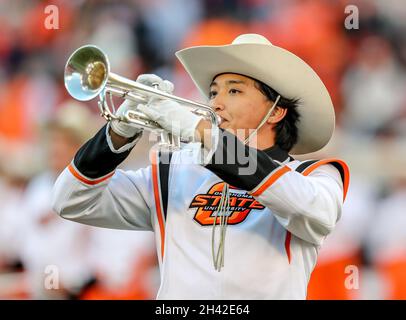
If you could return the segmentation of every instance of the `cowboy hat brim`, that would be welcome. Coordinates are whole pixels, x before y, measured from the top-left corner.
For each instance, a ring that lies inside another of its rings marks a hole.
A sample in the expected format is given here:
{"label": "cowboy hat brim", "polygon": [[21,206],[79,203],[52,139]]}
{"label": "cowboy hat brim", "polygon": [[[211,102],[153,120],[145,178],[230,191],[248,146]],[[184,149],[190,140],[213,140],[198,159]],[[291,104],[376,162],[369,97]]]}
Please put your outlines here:
{"label": "cowboy hat brim", "polygon": [[188,48],[178,51],[176,55],[202,94],[208,98],[210,85],[215,76],[224,73],[235,73],[248,76],[266,84],[286,98],[299,100],[298,111],[300,115],[300,120],[298,126],[298,141],[290,152],[294,154],[302,154],[314,152],[324,147],[330,139],[334,130],[335,122],[334,108],[328,91],[319,77],[313,69],[301,59],[292,53],[282,48],[273,45],[264,37],[252,34],[239,36],[231,45],[215,46],[200,46]]}

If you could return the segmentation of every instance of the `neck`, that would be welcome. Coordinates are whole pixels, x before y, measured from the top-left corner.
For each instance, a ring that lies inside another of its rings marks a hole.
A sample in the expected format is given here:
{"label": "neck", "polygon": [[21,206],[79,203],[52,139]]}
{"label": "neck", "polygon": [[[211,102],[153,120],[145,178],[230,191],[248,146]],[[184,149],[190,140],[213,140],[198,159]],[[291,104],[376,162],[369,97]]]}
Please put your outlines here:
{"label": "neck", "polygon": [[[247,146],[255,148],[259,150],[264,150],[273,147],[275,144],[275,134],[274,130],[273,130],[267,126],[263,126],[265,127],[260,128],[250,139],[246,144]],[[241,140],[244,141],[249,135],[248,133],[244,139]]]}

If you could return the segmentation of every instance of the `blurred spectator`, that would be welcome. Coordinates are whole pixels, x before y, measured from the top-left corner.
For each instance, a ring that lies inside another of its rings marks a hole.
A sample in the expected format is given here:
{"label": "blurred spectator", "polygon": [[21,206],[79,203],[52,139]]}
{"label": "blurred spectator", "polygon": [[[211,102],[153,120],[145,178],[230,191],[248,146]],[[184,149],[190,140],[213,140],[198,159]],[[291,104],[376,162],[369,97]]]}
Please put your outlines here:
{"label": "blurred spectator", "polygon": [[345,35],[343,26],[344,22],[344,7],[337,1],[303,0],[291,0],[289,1],[272,1],[271,9],[269,12],[268,20],[260,29],[276,45],[281,46],[295,53],[313,67],[325,84],[332,98],[336,113],[339,114],[342,109],[342,104],[341,95],[339,89],[342,75],[349,57],[349,45]]}
{"label": "blurred spectator", "polygon": [[[24,273],[24,267],[22,263],[20,254],[23,237],[22,236],[25,224],[24,214],[24,210],[21,206],[26,188],[29,181],[38,169],[37,155],[31,147],[23,145],[12,145],[1,143],[0,152],[2,156],[0,159],[0,299],[28,298],[26,280]],[[30,155],[29,160],[26,155]]]}
{"label": "blurred spectator", "polygon": [[406,218],[405,214],[406,202],[406,175],[404,170],[397,172],[397,176],[393,177],[388,194],[378,205],[377,212],[370,230],[369,237],[369,253],[373,262],[381,282],[382,291],[381,298],[386,299],[406,299],[406,255],[405,251],[406,245],[406,235],[405,231],[406,225]]}
{"label": "blurred spectator", "polygon": [[[347,198],[344,204],[341,218],[334,231],[331,235],[327,237],[320,250],[316,267],[312,274],[308,289],[308,299],[313,300],[328,299],[343,300],[358,299],[362,298],[360,287],[362,287],[364,283],[360,283],[363,266],[363,247],[367,231],[375,215],[375,198],[377,191],[372,188],[370,183],[361,179],[357,178],[356,174],[352,175]],[[351,269],[355,267],[360,277],[357,280],[359,287],[351,288],[346,285]]]}
{"label": "blurred spectator", "polygon": [[[44,133],[41,139],[47,146],[47,169],[33,179],[28,186],[23,200],[20,205],[23,210],[19,215],[24,222],[24,227],[14,232],[22,237],[20,252],[22,262],[26,269],[29,293],[31,298],[39,299],[66,298],[76,295],[92,276],[92,274],[87,256],[89,239],[91,235],[89,227],[68,222],[61,219],[52,212],[49,201],[50,196],[54,182],[57,176],[70,162],[76,151],[87,138],[94,132],[91,116],[87,109],[75,103],[69,103],[62,106],[53,118],[45,124]],[[59,289],[46,288],[47,278],[53,276],[47,272],[49,267],[55,268]]]}
{"label": "blurred spectator", "polygon": [[138,232],[122,230],[117,230],[94,228],[90,245],[89,255],[92,266],[95,273],[95,283],[82,292],[79,298],[84,299],[151,299],[155,298],[160,283],[158,265],[154,242],[154,236],[152,232]]}
{"label": "blurred spectator", "polygon": [[138,55],[138,49],[134,41],[130,26],[134,18],[135,12],[130,11],[128,6],[118,4],[99,8],[93,15],[91,32],[81,45],[90,43],[100,47],[108,56],[111,66],[111,71],[126,77],[133,77],[132,72],[140,70],[140,62],[135,59]]}
{"label": "blurred spectator", "polygon": [[348,70],[343,81],[343,86],[347,107],[342,121],[346,130],[350,130],[353,134],[374,135],[383,127],[402,113],[402,104],[405,100],[405,93],[406,83],[405,74],[395,58],[390,43],[382,37],[371,36],[363,39],[360,46],[355,63]]}
{"label": "blurred spectator", "polygon": [[16,143],[29,142],[34,142],[35,136],[35,129],[43,119],[47,119],[53,112],[53,108],[57,103],[59,96],[59,89],[50,76],[46,71],[46,58],[33,55],[26,59],[17,73],[11,76],[8,82],[4,85],[0,87],[0,110],[1,114],[0,121],[0,136]]}
{"label": "blurred spectator", "polygon": [[171,79],[171,72],[170,68],[174,58],[174,53],[179,47],[185,35],[188,31],[200,18],[202,13],[201,1],[175,0],[141,0],[136,2],[137,17],[133,31],[137,42],[137,46],[145,68],[141,73],[156,73],[167,79]]}

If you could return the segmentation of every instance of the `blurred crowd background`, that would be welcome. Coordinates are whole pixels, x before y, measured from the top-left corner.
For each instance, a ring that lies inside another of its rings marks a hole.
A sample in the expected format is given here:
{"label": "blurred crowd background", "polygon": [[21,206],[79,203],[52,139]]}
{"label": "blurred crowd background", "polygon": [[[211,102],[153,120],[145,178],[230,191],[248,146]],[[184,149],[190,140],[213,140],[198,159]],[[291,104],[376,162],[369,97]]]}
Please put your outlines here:
{"label": "blurred crowd background", "polygon": [[[160,281],[152,233],[110,230],[85,226],[61,219],[53,213],[50,204],[50,194],[55,178],[71,160],[79,146],[105,123],[98,113],[96,101],[80,103],[71,99],[64,88],[63,75],[65,62],[72,51],[83,44],[96,44],[109,55],[113,72],[132,79],[143,73],[154,73],[175,83],[175,95],[203,102],[189,77],[175,59],[174,52],[186,46],[230,43],[238,34],[253,32],[263,34],[275,44],[284,47],[300,56],[316,70],[328,88],[336,108],[337,122],[335,133],[327,148],[306,158],[338,157],[347,161],[351,170],[351,183],[341,220],[320,251],[320,257],[309,286],[308,299],[406,299],[406,8],[404,0],[283,0],[130,0],[124,1],[86,0],[0,0],[0,299],[154,299]],[[145,134],[142,140],[122,167],[132,169],[148,165],[148,150],[155,143],[149,134]],[[44,23],[51,11],[45,12],[48,5],[55,5],[59,13],[58,29],[47,29]],[[354,11],[345,11],[349,4],[357,7],[359,14],[359,29],[347,29],[344,21]]]}

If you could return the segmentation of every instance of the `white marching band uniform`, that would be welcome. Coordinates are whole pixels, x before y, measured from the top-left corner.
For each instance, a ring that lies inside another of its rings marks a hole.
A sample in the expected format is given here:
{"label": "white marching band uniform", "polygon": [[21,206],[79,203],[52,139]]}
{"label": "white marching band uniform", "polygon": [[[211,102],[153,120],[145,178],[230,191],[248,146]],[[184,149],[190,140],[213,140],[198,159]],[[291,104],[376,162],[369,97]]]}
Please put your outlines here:
{"label": "white marching band uniform", "polygon": [[[349,181],[348,167],[343,161],[335,159],[299,162],[277,146],[262,151],[246,146],[233,135],[221,129],[218,133],[219,143],[202,165],[200,143],[193,143],[171,154],[170,164],[162,160],[167,154],[154,153],[149,167],[135,171],[116,170],[117,166],[127,157],[139,138],[139,133],[130,144],[114,151],[107,125],[79,150],[72,162],[59,177],[54,188],[53,207],[63,218],[100,227],[135,230],[150,230],[154,231],[160,270],[161,282],[157,299],[305,299],[310,275],[316,263],[319,248],[326,236],[332,231],[340,217]],[[298,100],[297,142],[291,150],[292,154],[305,154],[319,150],[328,143],[334,130],[335,117],[333,104],[326,88],[313,69],[297,56],[282,48],[275,46],[264,37],[256,34],[242,34],[230,44],[219,46],[197,46],[178,51],[176,55],[202,94],[207,97],[213,78],[222,73],[235,73],[258,80],[272,88],[283,98]],[[224,253],[224,265],[220,272],[213,267],[213,235],[216,227],[221,228],[221,235],[226,234],[217,212],[228,213],[228,224],[225,242],[219,240],[219,252]],[[221,197],[224,184],[229,192],[230,211],[223,211]],[[165,118],[156,110],[158,124],[166,123]],[[241,159],[235,155],[241,151],[245,158]],[[187,115],[181,118],[184,128]]]}
{"label": "white marching band uniform", "polygon": [[[116,170],[116,166],[126,158],[138,139],[123,148],[121,153],[113,149],[108,132],[108,125],[80,149],[72,162],[59,177],[54,187],[53,206],[57,213],[63,218],[90,225],[108,228],[154,231],[161,277],[157,299],[305,299],[308,281],[317,259],[318,250],[324,239],[333,229],[340,217],[343,202],[348,185],[348,167],[340,160],[333,159],[305,162],[295,160],[276,146],[250,155],[250,161],[255,161],[256,170],[254,175],[239,175],[240,164],[198,164],[198,151],[200,144],[193,144],[173,153],[165,178],[158,153],[152,156],[152,166],[134,171]],[[225,247],[225,265],[220,273],[213,268],[210,242],[213,224],[213,216],[224,181],[231,185],[231,203]],[[218,147],[213,157],[227,149],[227,142],[222,142]],[[222,137],[236,138],[230,134],[221,131]],[[243,145],[250,152],[255,150]]]}

